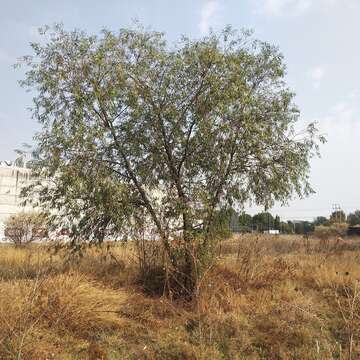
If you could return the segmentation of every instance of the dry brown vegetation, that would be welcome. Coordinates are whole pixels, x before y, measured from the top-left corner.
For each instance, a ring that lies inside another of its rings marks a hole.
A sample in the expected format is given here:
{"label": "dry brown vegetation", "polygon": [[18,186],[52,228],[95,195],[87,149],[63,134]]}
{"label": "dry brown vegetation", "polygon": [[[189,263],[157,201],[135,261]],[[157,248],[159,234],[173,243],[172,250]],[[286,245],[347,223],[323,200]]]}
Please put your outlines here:
{"label": "dry brown vegetation", "polygon": [[81,256],[68,257],[63,251],[56,252],[49,246],[32,245],[22,248],[0,246],[0,359],[338,359],[359,358],[360,300],[360,239],[321,239],[290,236],[277,237],[244,235],[223,242],[219,248],[217,260],[201,279],[198,297],[191,304],[178,301],[169,301],[166,297],[148,295],[140,284],[132,244],[121,245],[115,243],[87,249]]}

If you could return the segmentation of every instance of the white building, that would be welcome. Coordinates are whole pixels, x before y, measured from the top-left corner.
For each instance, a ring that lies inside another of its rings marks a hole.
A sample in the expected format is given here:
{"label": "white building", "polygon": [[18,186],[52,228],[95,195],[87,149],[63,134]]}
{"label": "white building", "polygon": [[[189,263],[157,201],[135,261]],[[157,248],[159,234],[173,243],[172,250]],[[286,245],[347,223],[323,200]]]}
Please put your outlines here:
{"label": "white building", "polygon": [[25,208],[20,205],[21,201],[20,195],[21,189],[31,183],[30,170],[26,168],[16,167],[10,162],[0,161],[0,242],[4,237],[4,221],[11,215],[19,212],[32,209],[30,208]]}
{"label": "white building", "polygon": [[280,233],[280,231],[279,230],[271,229],[269,230],[267,230],[262,233],[266,234],[275,235],[279,235]]}

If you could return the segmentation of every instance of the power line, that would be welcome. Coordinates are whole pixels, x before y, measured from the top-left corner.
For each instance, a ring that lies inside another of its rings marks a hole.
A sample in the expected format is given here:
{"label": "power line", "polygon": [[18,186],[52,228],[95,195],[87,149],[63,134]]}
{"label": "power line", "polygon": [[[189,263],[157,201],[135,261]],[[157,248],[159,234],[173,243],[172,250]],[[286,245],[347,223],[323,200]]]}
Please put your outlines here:
{"label": "power line", "polygon": [[333,213],[335,216],[335,222],[340,223],[338,222],[342,222],[343,219],[341,219],[342,211],[342,210],[339,204],[333,204],[332,208],[333,212]]}

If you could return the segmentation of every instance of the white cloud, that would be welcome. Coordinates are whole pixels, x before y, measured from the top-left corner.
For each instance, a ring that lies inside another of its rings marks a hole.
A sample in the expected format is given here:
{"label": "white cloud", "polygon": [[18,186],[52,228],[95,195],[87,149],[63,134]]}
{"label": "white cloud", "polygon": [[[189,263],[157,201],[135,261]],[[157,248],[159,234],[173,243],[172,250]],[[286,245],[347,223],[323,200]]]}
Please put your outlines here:
{"label": "white cloud", "polygon": [[217,17],[220,10],[220,3],[216,0],[206,0],[201,8],[200,17],[199,29],[201,34],[204,35],[208,32],[211,26],[214,22],[216,22]]}
{"label": "white cloud", "polygon": [[313,81],[313,87],[315,88],[319,88],[322,80],[324,77],[326,73],[325,66],[321,65],[319,66],[317,66],[310,70],[309,75],[310,77]]}

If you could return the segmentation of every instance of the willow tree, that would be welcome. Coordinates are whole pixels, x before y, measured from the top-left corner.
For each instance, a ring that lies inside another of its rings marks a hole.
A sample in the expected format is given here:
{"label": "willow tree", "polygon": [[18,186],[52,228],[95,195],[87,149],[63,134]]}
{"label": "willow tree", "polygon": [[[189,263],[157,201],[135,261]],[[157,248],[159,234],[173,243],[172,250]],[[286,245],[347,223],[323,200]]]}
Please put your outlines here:
{"label": "willow tree", "polygon": [[[23,59],[28,68],[23,85],[35,91],[33,115],[41,125],[41,131],[36,135],[37,151],[35,170],[40,177],[52,180],[36,184],[32,189],[41,205],[48,209],[57,208],[61,218],[76,224],[73,236],[101,240],[105,231],[121,231],[132,226],[140,214],[145,217],[156,234],[172,267],[186,274],[186,286],[191,292],[195,283],[194,268],[201,254],[206,253],[216,233],[217,215],[220,209],[229,204],[241,205],[248,201],[269,208],[275,201],[286,202],[292,195],[307,196],[312,190],[308,182],[309,159],[318,153],[319,136],[313,123],[297,134],[295,128],[300,113],[293,102],[294,95],[286,86],[284,58],[275,46],[253,39],[249,32],[238,32],[228,29],[197,40],[183,38],[173,46],[167,45],[164,34],[150,31],[123,29],[116,33],[103,30],[99,36],[90,36],[78,30],[69,32],[58,26],[48,30],[45,44],[32,44],[34,54]],[[171,239],[178,238],[175,252]]]}

